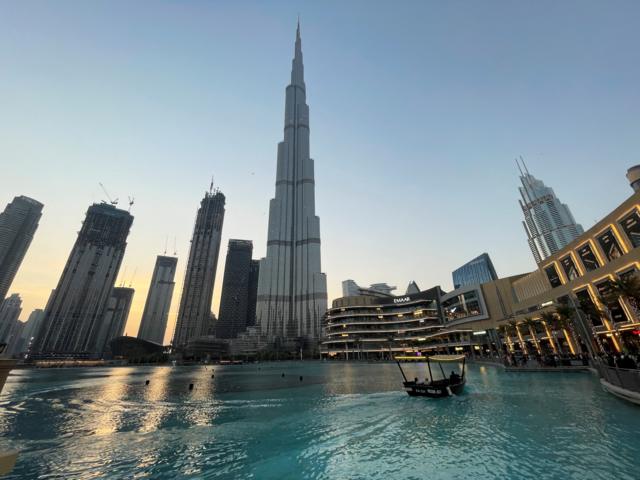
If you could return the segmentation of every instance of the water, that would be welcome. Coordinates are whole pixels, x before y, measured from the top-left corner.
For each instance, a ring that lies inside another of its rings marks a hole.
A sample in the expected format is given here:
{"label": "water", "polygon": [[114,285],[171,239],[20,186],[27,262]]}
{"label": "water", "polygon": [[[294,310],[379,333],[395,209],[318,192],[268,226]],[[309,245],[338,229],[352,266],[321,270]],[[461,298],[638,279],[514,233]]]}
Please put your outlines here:
{"label": "water", "polygon": [[0,397],[0,448],[16,447],[22,451],[11,479],[133,479],[233,478],[278,479],[322,478],[333,479],[552,479],[636,479],[640,477],[640,409],[604,393],[591,373],[506,373],[494,367],[470,367],[466,393],[460,397],[438,400],[408,397],[400,388],[400,375],[394,364],[294,363],[272,363],[254,365],[215,367],[215,379],[211,367],[133,367],[14,371]]}

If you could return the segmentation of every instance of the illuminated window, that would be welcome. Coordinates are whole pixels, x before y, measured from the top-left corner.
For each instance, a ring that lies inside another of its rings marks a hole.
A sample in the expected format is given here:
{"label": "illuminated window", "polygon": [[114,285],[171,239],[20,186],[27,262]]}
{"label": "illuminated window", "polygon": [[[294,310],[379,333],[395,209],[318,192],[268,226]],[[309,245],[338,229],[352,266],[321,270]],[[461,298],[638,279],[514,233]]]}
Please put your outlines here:
{"label": "illuminated window", "polygon": [[584,266],[587,271],[592,271],[597,269],[601,266],[598,261],[589,243],[586,243],[577,249],[578,254]]}
{"label": "illuminated window", "polygon": [[579,275],[574,262],[570,254],[569,255],[560,260],[562,267],[567,277],[570,281],[578,277]]}
{"label": "illuminated window", "polygon": [[556,265],[552,264],[547,267],[544,270],[550,283],[552,288],[555,288],[561,286],[562,284],[555,266]]}
{"label": "illuminated window", "polygon": [[613,234],[612,230],[608,230],[600,235],[597,239],[608,260],[613,260],[622,256],[622,251],[614,235]]}
{"label": "illuminated window", "polygon": [[625,217],[620,221],[620,224],[630,241],[634,248],[640,246],[640,217],[635,209],[634,211]]}

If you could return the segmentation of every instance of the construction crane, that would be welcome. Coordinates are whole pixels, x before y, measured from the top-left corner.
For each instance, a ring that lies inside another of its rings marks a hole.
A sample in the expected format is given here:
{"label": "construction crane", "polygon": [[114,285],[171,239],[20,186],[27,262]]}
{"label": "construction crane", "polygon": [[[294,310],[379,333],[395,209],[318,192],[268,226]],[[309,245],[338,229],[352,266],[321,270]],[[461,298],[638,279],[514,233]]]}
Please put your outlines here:
{"label": "construction crane", "polygon": [[[104,193],[108,199],[110,204],[114,206],[116,206],[118,203],[118,198],[117,198],[114,200],[112,200],[112,199],[104,186],[100,181],[99,184]],[[105,202],[103,201],[103,203],[107,203]]]}

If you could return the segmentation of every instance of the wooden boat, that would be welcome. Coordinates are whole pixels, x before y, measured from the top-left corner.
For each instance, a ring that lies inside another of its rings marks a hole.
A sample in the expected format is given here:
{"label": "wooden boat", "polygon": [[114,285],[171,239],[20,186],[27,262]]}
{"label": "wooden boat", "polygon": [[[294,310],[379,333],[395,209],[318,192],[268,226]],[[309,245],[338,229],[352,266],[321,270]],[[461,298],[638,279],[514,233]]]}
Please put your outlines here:
{"label": "wooden boat", "polygon": [[[434,355],[430,356],[397,356],[395,359],[404,379],[403,385],[409,396],[422,396],[434,398],[448,397],[454,395],[458,395],[463,392],[466,382],[465,367],[467,358],[463,355]],[[404,371],[401,365],[401,361],[412,362],[426,362],[428,370],[429,378],[425,378],[425,382],[419,382],[417,377],[413,380],[408,380]],[[448,377],[445,373],[442,367],[442,362],[462,362],[462,368],[461,373],[453,372]],[[434,379],[431,368],[431,362],[436,362],[440,368],[443,377],[439,379]]]}

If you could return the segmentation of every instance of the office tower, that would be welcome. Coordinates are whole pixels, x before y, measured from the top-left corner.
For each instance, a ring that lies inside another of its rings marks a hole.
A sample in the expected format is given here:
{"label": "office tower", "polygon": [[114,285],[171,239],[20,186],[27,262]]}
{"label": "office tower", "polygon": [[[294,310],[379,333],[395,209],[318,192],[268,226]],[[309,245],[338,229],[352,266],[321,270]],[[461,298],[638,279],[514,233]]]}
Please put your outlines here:
{"label": "office tower", "polygon": [[255,322],[255,305],[250,309],[250,304],[257,295],[251,293],[252,282],[256,288],[258,283],[252,279],[252,272],[255,268],[252,259],[253,246],[251,241],[231,239],[229,241],[224,274],[219,315],[215,331],[216,338],[236,338],[238,334],[244,331]]}
{"label": "office tower", "polygon": [[342,297],[357,296],[360,294],[360,288],[356,282],[351,279],[347,279],[349,280],[342,281]]}
{"label": "office tower", "polygon": [[176,271],[177,262],[178,258],[168,256],[158,255],[156,261],[137,337],[154,343],[163,344],[173,292],[175,284],[174,280]]}
{"label": "office tower", "polygon": [[191,339],[208,334],[213,327],[212,323],[213,315],[211,310],[213,293],[225,210],[225,197],[221,192],[209,190],[205,195],[198,210],[192,239],[176,325],[172,343],[175,347],[184,347]]}
{"label": "office tower", "polygon": [[247,314],[247,327],[254,326],[256,323],[256,315],[257,295],[260,266],[260,260],[251,260],[249,278],[249,294]]}
{"label": "office tower", "polygon": [[32,343],[38,332],[43,320],[44,316],[44,309],[34,309],[29,316],[25,324],[22,334],[23,341],[24,351],[29,352],[31,349]]}
{"label": "office tower", "polygon": [[412,280],[413,281],[410,281],[406,289],[405,294],[406,295],[416,294],[420,292],[420,290],[416,282]]}
{"label": "office tower", "polygon": [[114,339],[123,335],[130,310],[135,291],[133,288],[121,287],[114,287],[105,310],[96,342],[97,350],[100,353],[105,353],[109,351],[109,342]]}
{"label": "office tower", "polygon": [[314,163],[309,154],[309,109],[306,103],[306,89],[304,81],[300,29],[298,24],[295,45],[295,54],[292,63],[291,82],[286,89],[284,139],[278,146],[275,198],[270,200],[267,249],[266,257],[261,260],[256,312],[257,322],[266,336],[290,344],[302,337],[315,342],[320,336],[321,320],[327,308],[326,276],[321,272],[321,258],[319,218],[315,214],[315,196]]}
{"label": "office tower", "polygon": [[109,204],[101,203],[90,206],[59,281],[45,309],[45,317],[37,337],[34,350],[41,353],[88,354],[100,354],[97,342],[107,304],[111,295],[127,245],[126,240],[134,218],[126,211]]}
{"label": "office tower", "polygon": [[5,298],[22,261],[37,229],[43,206],[40,202],[25,196],[20,196],[14,198],[0,215],[0,302]]}
{"label": "office tower", "polygon": [[11,332],[15,329],[15,325],[18,320],[22,310],[22,301],[19,294],[13,294],[0,302],[0,343],[8,344],[11,339]]}
{"label": "office tower", "polygon": [[488,253],[482,253],[482,254],[463,265],[452,272],[453,283],[455,289],[468,285],[475,284],[480,284],[489,282],[499,279]]}
{"label": "office tower", "polygon": [[528,242],[536,263],[540,263],[545,259],[561,249],[584,232],[582,226],[576,223],[574,217],[566,204],[561,203],[552,189],[530,174],[523,162],[524,170],[519,165],[521,186],[519,191],[522,198],[519,202],[525,218],[523,225],[528,237]]}

